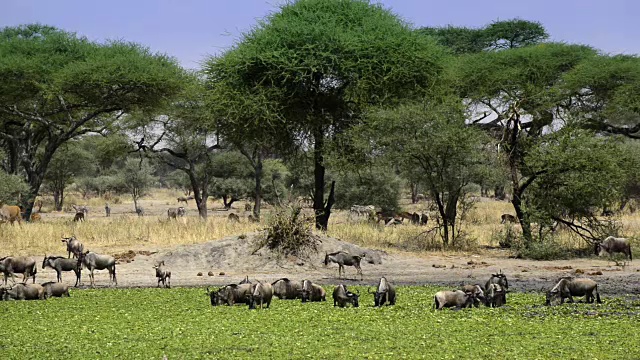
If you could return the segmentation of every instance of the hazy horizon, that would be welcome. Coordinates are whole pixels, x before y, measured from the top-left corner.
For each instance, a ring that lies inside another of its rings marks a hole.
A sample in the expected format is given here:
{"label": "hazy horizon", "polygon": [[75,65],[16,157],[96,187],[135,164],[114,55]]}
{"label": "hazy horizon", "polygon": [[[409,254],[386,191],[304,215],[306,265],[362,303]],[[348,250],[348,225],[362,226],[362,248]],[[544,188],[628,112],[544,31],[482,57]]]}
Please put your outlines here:
{"label": "hazy horizon", "polygon": [[[184,67],[195,68],[209,55],[215,55],[232,46],[242,33],[255,25],[257,20],[276,10],[281,1],[245,0],[236,2],[196,0],[173,2],[169,0],[153,0],[94,2],[75,0],[48,1],[44,0],[4,0],[0,17],[0,27],[11,26],[36,22],[54,26],[83,35],[92,40],[122,39],[139,43],[149,47],[153,51],[165,53],[178,59]],[[495,21],[516,18],[542,22],[554,41],[589,45],[606,53],[640,54],[640,26],[635,25],[635,18],[640,11],[640,2],[630,0],[590,1],[567,0],[563,1],[540,0],[534,3],[524,3],[502,0],[487,2],[468,0],[437,2],[414,0],[384,0],[379,2],[416,27],[452,25],[456,26],[479,27]]]}

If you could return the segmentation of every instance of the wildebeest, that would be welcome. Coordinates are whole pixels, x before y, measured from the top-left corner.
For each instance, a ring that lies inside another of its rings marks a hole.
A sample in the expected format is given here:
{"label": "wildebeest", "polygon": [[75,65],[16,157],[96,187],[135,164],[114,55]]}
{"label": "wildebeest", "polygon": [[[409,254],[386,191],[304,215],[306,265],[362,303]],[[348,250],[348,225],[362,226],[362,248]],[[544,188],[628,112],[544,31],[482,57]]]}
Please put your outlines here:
{"label": "wildebeest", "polygon": [[273,289],[270,283],[266,282],[264,283],[259,281],[256,283],[251,285],[251,295],[249,299],[249,309],[256,309],[259,303],[261,310],[264,304],[267,308],[269,308],[273,294]]}
{"label": "wildebeest", "polygon": [[365,205],[367,206],[359,205],[352,205],[350,209],[350,214],[354,214],[358,216],[365,216],[369,214],[374,211],[375,211],[375,206],[371,205]]}
{"label": "wildebeest", "polygon": [[136,214],[140,217],[143,217],[144,215],[144,208],[139,206],[140,207],[136,207],[135,210]]}
{"label": "wildebeest", "polygon": [[420,217],[420,225],[427,225],[428,221],[428,215],[424,213],[422,213]]}
{"label": "wildebeest", "polygon": [[359,307],[359,293],[353,293],[347,290],[347,286],[340,284],[334,289],[333,294],[334,307],[337,306],[344,308],[349,302],[354,307]]}
{"label": "wildebeest", "polygon": [[83,252],[84,248],[83,244],[79,241],[77,239],[75,236],[71,236],[73,237],[64,238],[63,237],[61,241],[66,244],[67,249],[68,253],[68,258],[70,258],[72,253],[74,256],[74,258],[78,258],[82,252]]}
{"label": "wildebeest", "polygon": [[380,307],[384,305],[388,301],[390,305],[395,305],[396,299],[396,291],[394,286],[390,283],[389,283],[385,277],[381,277],[377,288],[375,292],[368,291],[369,293],[374,295],[374,307]]}
{"label": "wildebeest", "polygon": [[508,290],[509,286],[507,278],[505,274],[500,269],[500,273],[492,274],[490,278],[485,284],[485,293],[488,289],[490,284],[495,283],[500,285],[504,290]]}
{"label": "wildebeest", "polygon": [[33,283],[35,283],[35,279],[37,271],[37,268],[35,260],[29,257],[9,257],[0,258],[0,270],[4,275],[4,283],[6,286],[8,277],[11,276],[13,282],[15,283],[15,273],[23,273],[23,278],[22,282],[26,282],[29,276],[33,276]]}
{"label": "wildebeest", "polygon": [[177,209],[175,208],[169,208],[167,211],[168,218],[171,219],[176,219],[178,215],[177,213]]}
{"label": "wildebeest", "polygon": [[314,284],[309,280],[302,280],[302,288],[301,292],[302,296],[302,302],[313,302],[326,301],[326,292],[320,285]]}
{"label": "wildebeest", "polygon": [[181,202],[184,202],[188,207],[188,200],[192,200],[195,198],[192,196],[182,197],[182,196],[177,198],[178,204]]}
{"label": "wildebeest", "polygon": [[244,280],[243,278],[243,280],[238,283],[240,284],[251,284],[251,282],[248,277],[247,275]]}
{"label": "wildebeest", "polygon": [[105,211],[106,217],[110,217],[111,209],[111,208],[108,203],[105,203]]}
{"label": "wildebeest", "polygon": [[[572,304],[574,301],[572,296],[585,296],[585,301],[588,303],[593,303],[595,299],[598,303],[602,303],[599,294],[597,287],[597,283],[591,279],[587,278],[580,278],[576,279],[572,278],[561,278],[559,282],[546,294],[546,305],[550,305],[553,298],[560,296],[562,305],[567,297]],[[592,295],[595,291],[596,296]]]}
{"label": "wildebeest", "polygon": [[62,283],[62,279],[61,275],[63,271],[74,271],[76,278],[76,282],[74,286],[78,286],[81,280],[81,266],[76,259],[64,258],[61,256],[48,256],[45,254],[42,265],[42,269],[49,267],[55,270],[57,274],[57,281]]}
{"label": "wildebeest", "polygon": [[238,215],[234,213],[230,213],[228,216],[228,220],[232,222],[239,222],[239,220],[240,220]]}
{"label": "wildebeest", "polygon": [[501,217],[501,224],[508,223],[506,222],[513,223],[517,223],[517,218],[514,216],[510,214],[502,214]]}
{"label": "wildebeest", "polygon": [[89,210],[87,206],[80,206],[72,205],[72,207],[75,211],[77,213],[82,213],[86,215],[88,215]]}
{"label": "wildebeest", "polygon": [[7,289],[2,289],[2,300],[44,300],[45,298],[44,288],[39,284],[27,284],[19,283]]}
{"label": "wildebeest", "polygon": [[500,285],[496,283],[493,283],[488,286],[485,293],[486,299],[485,305],[489,307],[499,307],[506,304],[506,290]]}
{"label": "wildebeest", "polygon": [[473,292],[465,292],[461,290],[457,290],[453,291],[440,291],[435,294],[434,299],[434,308],[437,310],[441,310],[446,307],[454,307],[458,309],[463,308],[468,308],[472,307],[475,299],[475,296]]}
{"label": "wildebeest", "polygon": [[249,203],[245,203],[245,211],[251,211],[252,209],[252,205]]}
{"label": "wildebeest", "polygon": [[363,278],[362,270],[360,266],[361,259],[366,255],[364,254],[361,255],[363,256],[353,255],[343,251],[340,251],[332,253],[326,253],[324,261],[324,265],[327,266],[331,262],[337,263],[339,266],[339,279],[345,271],[344,266],[353,266],[357,269],[357,274],[361,274],[361,281]]}
{"label": "wildebeest", "polygon": [[486,305],[486,301],[485,293],[482,288],[479,284],[476,284],[472,285],[465,285],[460,289],[465,292],[469,292],[474,294],[474,302],[473,304],[476,308],[479,307],[479,303],[481,302]]}
{"label": "wildebeest", "polygon": [[162,282],[163,286],[167,287],[165,288],[170,288],[170,285],[171,271],[166,270],[164,261],[161,261],[153,267],[156,271],[156,277],[158,278],[158,282],[157,287],[160,287],[160,283]]}
{"label": "wildebeest", "polygon": [[184,217],[186,214],[186,210],[183,206],[177,208],[177,216],[180,217]]}
{"label": "wildebeest", "polygon": [[[240,304],[249,304],[249,300],[252,288],[252,284],[231,284],[225,286],[221,288],[216,292],[217,296],[217,304],[226,304],[231,306],[237,303]],[[213,297],[212,300],[213,303]]]}
{"label": "wildebeest", "polygon": [[302,287],[301,283],[291,281],[287,278],[281,278],[271,283],[273,290],[273,295],[282,300],[283,299],[287,300],[298,299],[302,297],[301,293]]}
{"label": "wildebeest", "polygon": [[86,251],[88,252],[81,253],[77,263],[84,265],[90,272],[89,274],[91,286],[94,287],[94,270],[100,270],[107,269],[109,273],[109,277],[110,283],[114,282],[117,287],[116,270],[116,262],[114,257],[109,255],[101,255],[90,251]]}
{"label": "wildebeest", "polygon": [[624,238],[618,238],[610,236],[604,240],[600,242],[595,242],[595,254],[602,257],[606,253],[612,255],[615,253],[622,253],[632,261],[632,253],[630,243],[628,239]]}
{"label": "wildebeest", "polygon": [[9,222],[12,226],[16,220],[20,226],[21,224],[21,209],[19,206],[5,205],[0,205],[0,222]]}
{"label": "wildebeest", "polygon": [[76,212],[73,219],[73,222],[83,222],[85,219],[85,214],[82,212]]}
{"label": "wildebeest", "polygon": [[62,296],[70,297],[69,290],[69,286],[65,284],[61,283],[51,282],[47,282],[42,285],[44,292],[44,298],[55,297],[64,297]]}

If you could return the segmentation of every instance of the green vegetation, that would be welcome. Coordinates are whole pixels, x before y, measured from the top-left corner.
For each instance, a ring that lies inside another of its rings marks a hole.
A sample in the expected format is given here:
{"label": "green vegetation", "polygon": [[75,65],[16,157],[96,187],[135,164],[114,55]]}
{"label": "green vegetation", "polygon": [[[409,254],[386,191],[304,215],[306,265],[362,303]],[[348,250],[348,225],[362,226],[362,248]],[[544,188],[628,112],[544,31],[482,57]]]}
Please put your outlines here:
{"label": "green vegetation", "polygon": [[433,295],[438,289],[434,287],[400,287],[398,306],[373,309],[371,295],[362,295],[361,308],[334,308],[331,302],[303,304],[298,301],[273,300],[271,310],[249,311],[245,306],[227,307],[211,307],[203,289],[120,289],[75,291],[70,298],[0,304],[3,323],[0,350],[4,358],[128,358],[160,359],[164,353],[171,359],[222,358],[419,358],[462,359],[466,358],[607,359],[639,358],[640,350],[636,345],[640,339],[637,330],[639,302],[620,298],[606,299],[603,305],[580,304],[549,307],[543,307],[544,297],[538,294],[513,294],[509,299],[508,307],[497,309],[484,308],[437,312],[431,309]]}

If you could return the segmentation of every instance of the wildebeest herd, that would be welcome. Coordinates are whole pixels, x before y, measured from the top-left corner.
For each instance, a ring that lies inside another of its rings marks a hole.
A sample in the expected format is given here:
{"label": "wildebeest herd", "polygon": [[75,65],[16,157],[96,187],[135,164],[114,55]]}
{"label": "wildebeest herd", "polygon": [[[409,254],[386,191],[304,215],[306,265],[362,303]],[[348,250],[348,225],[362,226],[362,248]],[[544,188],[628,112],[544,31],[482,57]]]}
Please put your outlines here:
{"label": "wildebeest herd", "polygon": [[[44,255],[42,269],[50,268],[56,271],[57,282],[49,282],[42,284],[36,284],[37,264],[33,258],[19,256],[15,257],[9,256],[0,258],[0,271],[4,276],[4,286],[0,288],[0,300],[30,300],[69,296],[69,287],[62,283],[62,272],[74,271],[76,278],[75,286],[80,285],[82,268],[88,268],[91,287],[95,286],[94,277],[94,270],[108,270],[110,282],[117,286],[115,257],[84,250],[84,245],[73,236],[61,240],[66,246],[68,257]],[[223,286],[215,290],[206,289],[212,306],[242,304],[248,305],[250,309],[261,308],[269,308],[273,297],[285,300],[300,299],[303,303],[326,301],[326,292],[323,287],[309,280],[295,281],[283,277],[271,283],[262,281],[251,283],[247,276],[242,282]],[[446,307],[458,309],[476,307],[482,304],[488,307],[499,307],[506,304],[509,285],[506,275],[501,272],[492,274],[483,287],[478,284],[469,284],[453,290],[440,291],[435,294],[433,308],[440,310]],[[597,283],[591,279],[563,277],[547,292],[545,304],[550,306],[554,299],[559,298],[561,304],[567,299],[573,303],[573,296],[584,296],[587,303],[601,302]],[[362,279],[361,259],[366,255],[352,255],[344,251],[325,253],[324,266],[332,262],[338,264],[338,276],[344,275],[344,266],[353,266]],[[396,288],[385,277],[381,277],[374,292],[369,289],[368,294],[373,295],[374,306],[395,305],[397,300]],[[619,252],[632,259],[631,248],[628,239],[609,237],[595,244],[595,253],[600,256]],[[360,294],[358,290],[352,292],[343,283],[334,288],[332,295],[334,306],[344,307],[348,305],[359,307]],[[162,260],[154,266],[158,287],[162,286],[171,287],[171,272]],[[24,275],[21,283],[15,283],[15,273]],[[12,286],[6,287],[9,278],[14,282]],[[29,277],[33,278],[30,285],[27,281]]]}

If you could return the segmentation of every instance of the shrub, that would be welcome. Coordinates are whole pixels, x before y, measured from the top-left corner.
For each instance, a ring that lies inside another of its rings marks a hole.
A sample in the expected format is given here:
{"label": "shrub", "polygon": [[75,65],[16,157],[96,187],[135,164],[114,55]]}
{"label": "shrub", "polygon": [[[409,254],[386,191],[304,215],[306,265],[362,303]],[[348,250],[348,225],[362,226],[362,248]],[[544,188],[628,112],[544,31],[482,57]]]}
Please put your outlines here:
{"label": "shrub", "polygon": [[317,252],[318,240],[312,233],[313,218],[301,214],[301,206],[293,205],[276,208],[268,220],[264,235],[258,238],[258,248],[266,247],[270,250],[282,255],[306,256],[311,252]]}

